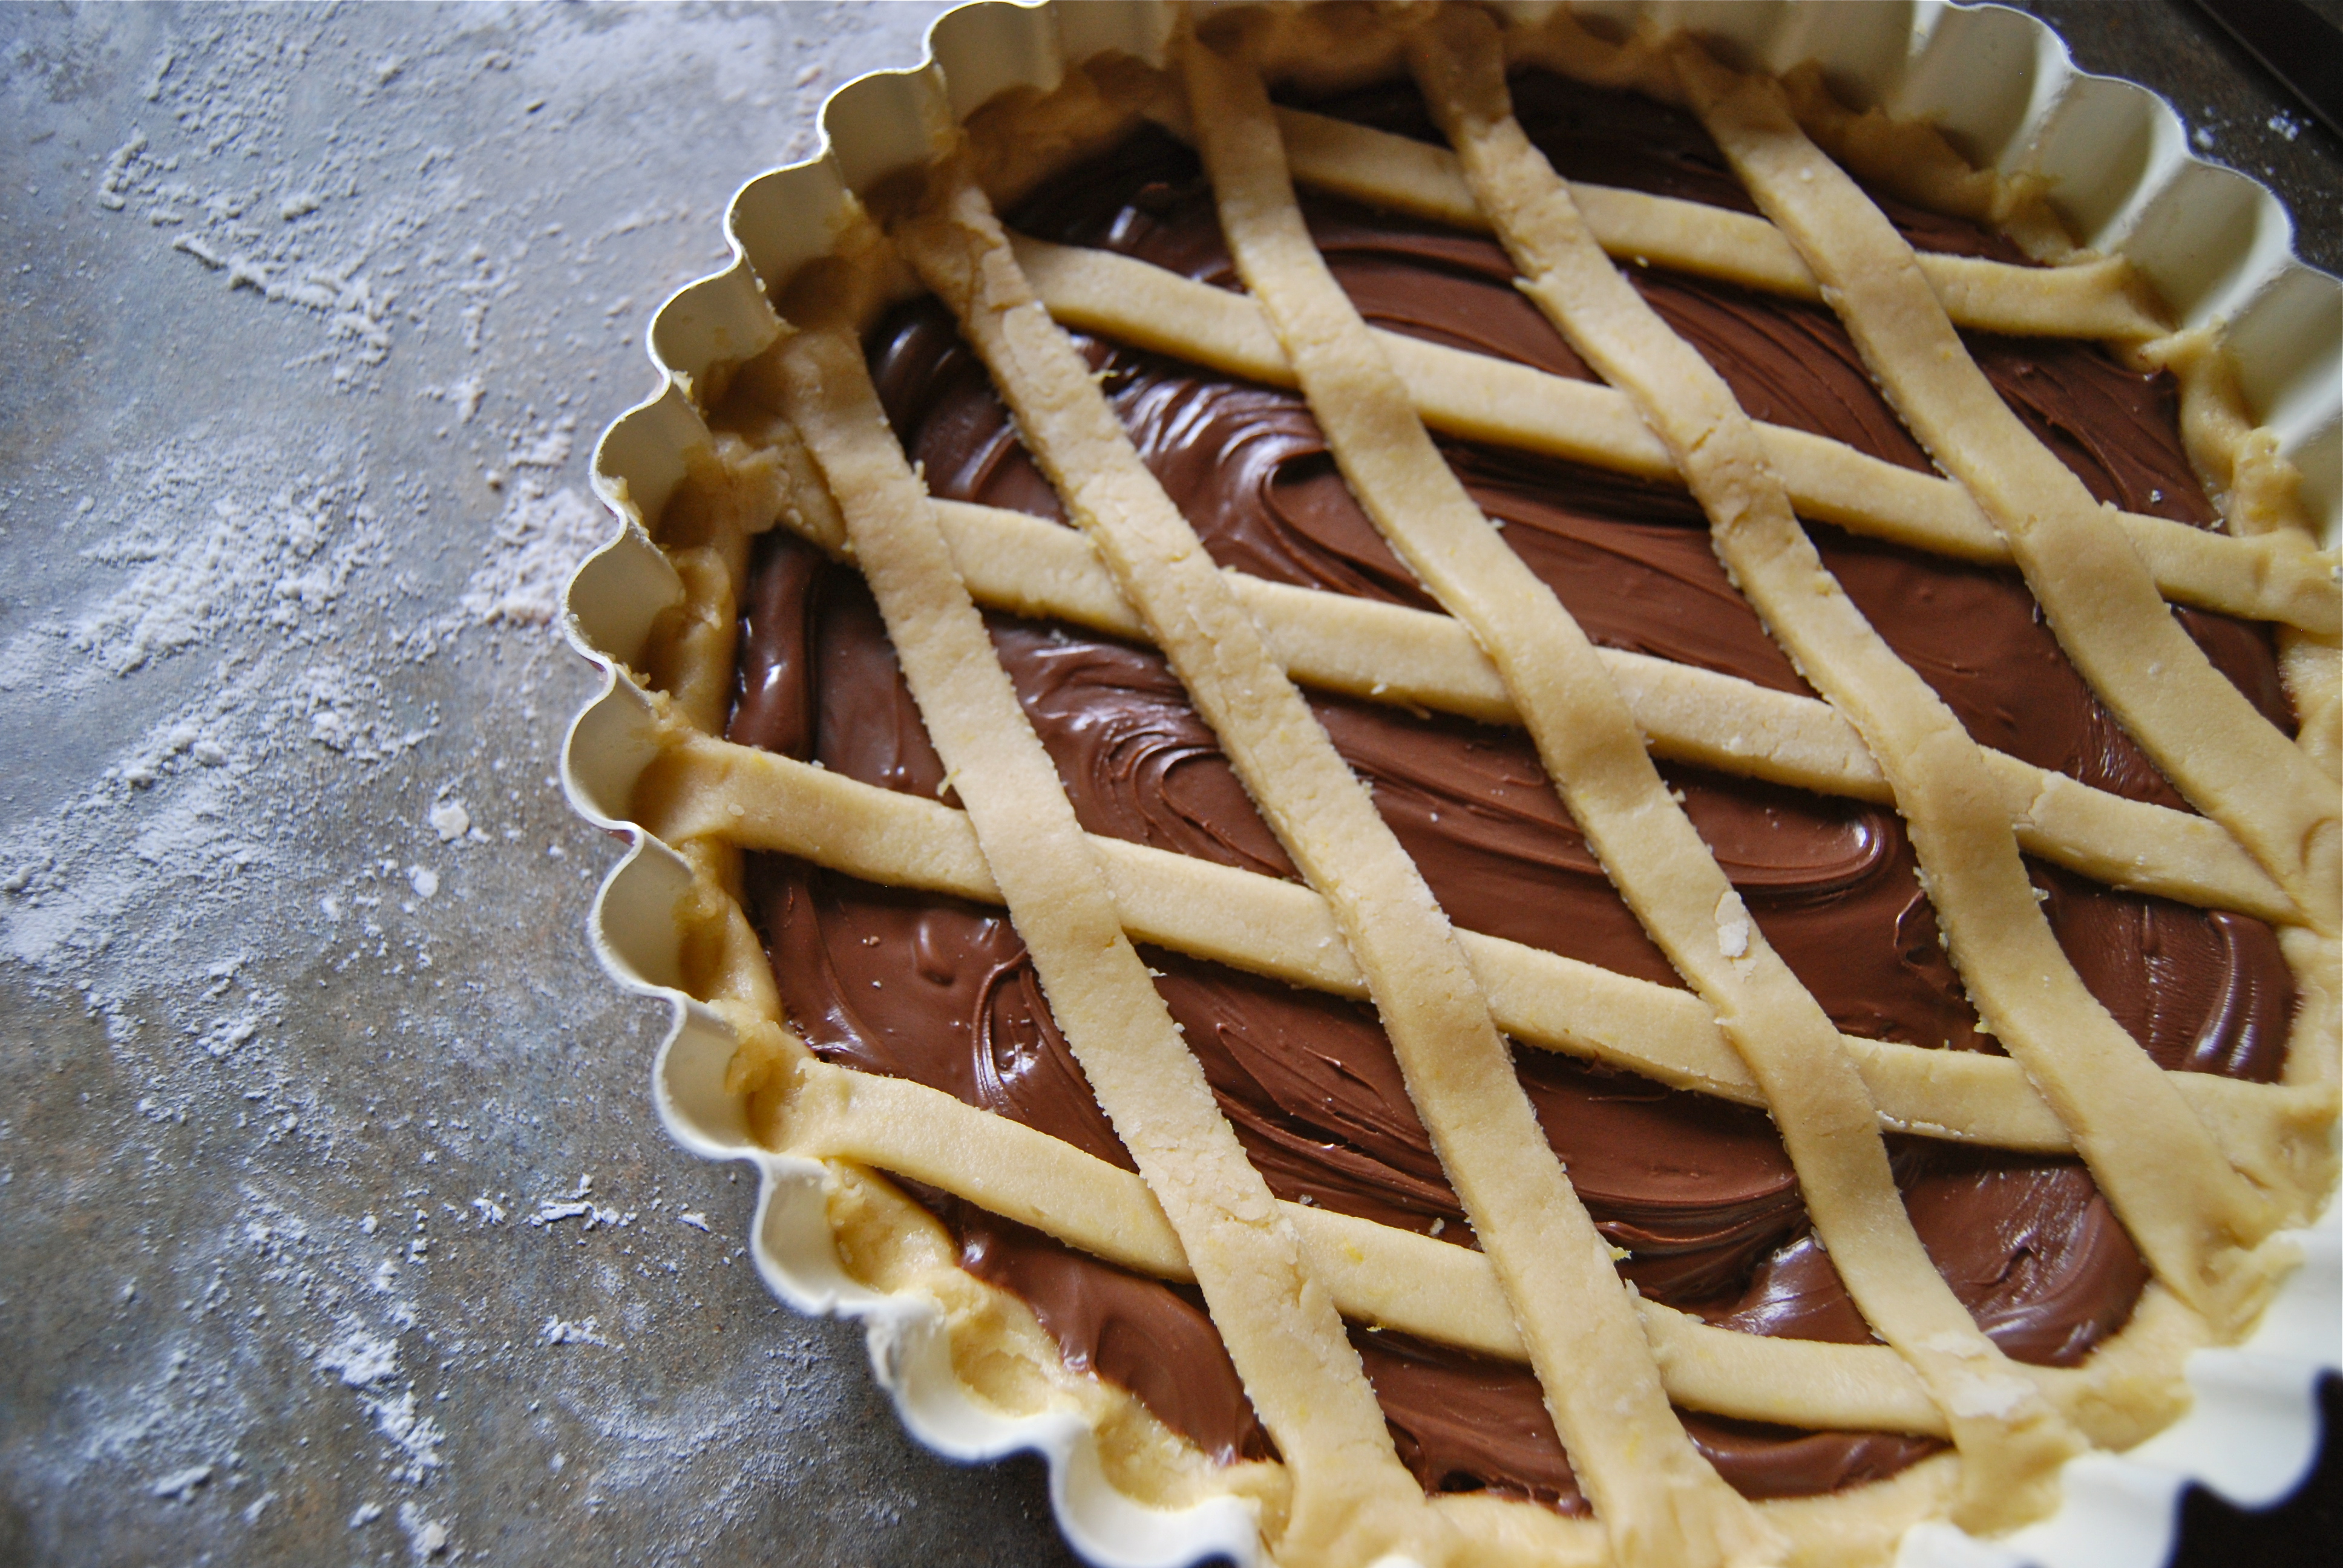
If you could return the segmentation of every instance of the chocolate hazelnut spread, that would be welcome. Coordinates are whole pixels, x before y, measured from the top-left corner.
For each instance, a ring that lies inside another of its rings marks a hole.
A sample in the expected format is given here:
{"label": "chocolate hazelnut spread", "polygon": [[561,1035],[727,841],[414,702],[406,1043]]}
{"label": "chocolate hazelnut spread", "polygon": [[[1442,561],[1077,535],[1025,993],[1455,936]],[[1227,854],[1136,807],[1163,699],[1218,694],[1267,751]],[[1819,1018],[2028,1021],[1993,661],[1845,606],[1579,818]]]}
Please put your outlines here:
{"label": "chocolate hazelnut spread", "polygon": [[[1021,944],[1003,913],[765,856],[752,859],[748,887],[791,1020],[825,1059],[927,1083],[1132,1169],[1051,1019]],[[1645,1295],[1745,1332],[1861,1343],[1870,1335],[1810,1228],[1789,1161],[1765,1114],[1527,1049],[1517,1067],[1546,1133],[1629,1278]],[[1159,986],[1250,1156],[1278,1196],[1474,1244],[1370,1007],[1151,950]],[[1596,866],[1519,731],[1317,694],[1312,705],[1455,922],[1671,986],[1677,979]],[[1845,1031],[1945,1049],[1990,1050],[1946,960],[1895,812],[1671,765],[1666,774],[1770,940]],[[1083,342],[1137,447],[1221,564],[1277,581],[1431,608],[1348,494],[1301,398],[1101,342]],[[1706,519],[1681,490],[1453,441],[1443,448],[1477,501],[1595,641],[1805,691],[1710,552]],[[992,640],[1087,829],[1280,878],[1296,874],[1159,655],[1076,629],[993,617]],[[1985,744],[2133,799],[2184,805],[2067,664],[2019,578],[1815,527],[1816,544],[1850,596]],[[1901,1139],[1890,1141],[1915,1227],[1956,1292],[2009,1355],[2069,1366],[2125,1323],[2148,1272],[2080,1163]],[[749,582],[732,738],[931,799],[945,780],[860,578],[779,532],[765,539]],[[2090,989],[2162,1066],[2268,1082],[2281,1063],[2295,993],[2272,931],[2257,920],[2116,891],[2036,863],[2051,924]],[[974,1273],[1028,1300],[1071,1362],[1128,1387],[1167,1423],[1223,1460],[1270,1450],[1194,1293],[1124,1272],[946,1195],[922,1190]],[[1584,1511],[1530,1370],[1361,1326],[1353,1333],[1404,1460],[1430,1490],[1486,1489]],[[1719,369],[1754,417],[1820,433],[1894,463],[1926,467],[1826,309],[1634,268],[1635,286]],[[1512,285],[1513,268],[1494,242],[1306,196],[1311,229],[1344,288],[1375,325],[1584,378],[1591,374]],[[1972,349],[2006,399],[2103,500],[2202,526],[2217,517],[2180,450],[2171,387],[2083,343],[1972,338]],[[1063,516],[946,313],[931,300],[899,309],[870,338],[871,366],[897,433],[938,496]],[[1193,156],[1152,130],[1050,184],[1011,216],[1028,234],[1118,250],[1226,287],[1234,280]],[[1514,85],[1523,125],[1565,176],[1747,207],[1697,124],[1655,105],[1531,75]],[[1938,1445],[1893,1434],[1798,1432],[1687,1412],[1693,1440],[1747,1496],[1806,1495],[1890,1473]],[[2291,724],[2265,629],[2197,610],[2174,610],[2220,669],[2281,725]],[[1431,135],[1412,88],[1393,85],[1317,106],[1406,134]],[[2017,258],[1994,236],[1885,202],[1922,247]]]}

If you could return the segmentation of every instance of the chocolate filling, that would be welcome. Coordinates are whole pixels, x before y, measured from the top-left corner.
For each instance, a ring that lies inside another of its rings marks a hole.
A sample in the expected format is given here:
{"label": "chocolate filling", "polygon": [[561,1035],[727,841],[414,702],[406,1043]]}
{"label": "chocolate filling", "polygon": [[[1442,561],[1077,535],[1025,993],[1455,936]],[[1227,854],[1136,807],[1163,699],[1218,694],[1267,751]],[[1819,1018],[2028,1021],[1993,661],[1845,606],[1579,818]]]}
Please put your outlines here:
{"label": "chocolate filling", "polygon": [[[779,857],[752,857],[747,888],[791,1019],[824,1059],[927,1083],[1131,1168],[1051,1020],[1021,944],[1001,911],[867,884]],[[1518,1072],[1581,1196],[1644,1294],[1743,1331],[1854,1343],[1872,1337],[1809,1227],[1793,1171],[1765,1115],[1526,1048]],[[1145,956],[1246,1151],[1277,1194],[1474,1245],[1370,1007],[1153,950]],[[1597,868],[1520,732],[1314,694],[1311,703],[1456,923],[1670,985],[1680,983]],[[1668,777],[1770,940],[1845,1030],[1926,1046],[1985,1050],[1893,811],[1671,766]],[[1276,580],[1429,608],[1351,498],[1300,397],[1087,339],[1082,345],[1142,455],[1222,564]],[[1711,554],[1704,519],[1684,492],[1525,455],[1443,444],[1467,488],[1595,640],[1805,691]],[[1295,874],[1160,655],[1071,628],[992,617],[992,639],[1088,829],[1282,878]],[[1956,1292],[2010,1355],[2068,1366],[2124,1324],[2148,1273],[2080,1164],[1898,1138],[1891,1149],[1916,1228]],[[1983,742],[2134,799],[2184,804],[2072,670],[2018,578],[1815,528],[1816,543],[1851,596]],[[860,579],[779,532],[760,545],[747,598],[732,738],[931,799],[944,778]],[[2088,987],[2162,1065],[2268,1082],[2280,1067],[2295,993],[2270,929],[2253,919],[2127,894],[2036,864],[2051,923]],[[1223,1460],[1273,1452],[1193,1292],[1132,1276],[939,1192],[918,1191],[959,1238],[966,1268],[1028,1300],[1071,1362],[1131,1389],[1160,1418]],[[1404,1460],[1429,1490],[1487,1490],[1585,1509],[1528,1369],[1363,1328],[1353,1334]],[[2169,380],[2129,373],[2093,345],[1974,338],[1971,347],[2010,404],[2103,499],[2203,526],[2217,517],[2180,451]],[[1512,267],[1493,243],[1309,196],[1304,211],[1340,281],[1375,324],[1582,377],[1589,372],[1511,285]],[[1752,414],[1926,468],[1826,310],[1636,269],[1636,286],[1717,366]],[[895,311],[871,337],[872,367],[896,431],[938,495],[1063,517],[946,313],[926,301]],[[1120,250],[1225,286],[1234,280],[1193,156],[1151,130],[1050,185],[1011,216],[1026,233]],[[1524,125],[1566,176],[1748,207],[1696,124],[1656,105],[1528,75],[1515,84]],[[1799,1432],[1687,1413],[1692,1437],[1745,1495],[1807,1495],[1891,1473],[1938,1445],[1894,1434]],[[2177,608],[2217,665],[2278,722],[2292,726],[2266,628]],[[1399,85],[1321,106],[1406,134],[1430,135],[1419,101]],[[2013,257],[1993,236],[1890,204],[1890,215],[1925,247]]]}

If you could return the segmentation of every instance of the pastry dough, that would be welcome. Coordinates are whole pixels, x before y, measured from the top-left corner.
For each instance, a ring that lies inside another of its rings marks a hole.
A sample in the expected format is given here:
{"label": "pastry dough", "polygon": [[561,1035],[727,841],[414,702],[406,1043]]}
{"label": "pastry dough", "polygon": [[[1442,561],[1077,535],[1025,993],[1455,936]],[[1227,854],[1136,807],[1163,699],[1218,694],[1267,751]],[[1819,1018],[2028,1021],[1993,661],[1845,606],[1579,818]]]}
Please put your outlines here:
{"label": "pastry dough", "polygon": [[[1110,1464],[1128,1491],[1168,1503],[1223,1485],[1254,1500],[1277,1561],[1741,1563],[1878,1558],[1914,1517],[2005,1529],[2053,1505],[2057,1462],[2083,1443],[2132,1442],[2175,1412],[2179,1357],[2246,1327],[2286,1261],[2263,1238],[2315,1209],[2333,1180],[2338,866],[2335,572],[2290,510],[2289,481],[2203,340],[2159,337],[2154,305],[2118,258],[2042,269],[1911,253],[1767,78],[1735,76],[1689,43],[1597,41],[1564,17],[1507,35],[1476,9],[1378,15],[1344,57],[1414,67],[1453,153],[1268,104],[1262,74],[1327,43],[1313,18],[1242,16],[1177,42],[1178,75],[1142,105],[1202,154],[1245,294],[1208,287],[1128,258],[1006,235],[984,187],[1018,159],[980,143],[935,161],[841,230],[841,255],[772,286],[783,336],[731,378],[725,435],[670,505],[659,532],[684,590],[646,655],[667,740],[638,787],[636,815],[693,865],[684,979],[741,1037],[734,1078],[769,1147],[832,1162],[840,1244],[864,1273],[956,1303],[966,1377],[1002,1401],[1069,1400],[1127,1435]],[[818,1061],[792,1034],[740,895],[743,850],[776,850],[864,879],[1005,906],[1136,1174],[935,1090]],[[1735,1333],[1634,1295],[1515,1081],[1507,1037],[1771,1111],[1821,1237],[1884,1345],[1830,1345]],[[1373,1003],[1481,1251],[1272,1197],[1221,1114],[1133,940]],[[1907,822],[1956,965],[2010,1056],[1938,1051],[1843,1035],[1775,954],[1652,762],[1652,755],[1896,807]],[[1454,927],[1294,684],[1526,727],[1569,813],[1688,991]],[[1342,598],[1221,570],[1139,457],[1069,338],[1070,327],[1303,393],[1352,491],[1445,614]],[[1823,700],[1594,645],[1474,508],[1426,429],[1689,487],[1738,586]],[[1800,518],[2026,574],[2074,659],[2206,818],[2120,798],[1983,748],[1858,614],[1807,541]],[[987,638],[978,605],[1090,627],[1161,648],[1304,880],[1299,884],[1082,832]],[[1907,1220],[1880,1140],[1883,1129],[2083,1156],[2157,1273],[2124,1329],[2076,1370],[2008,1362],[1944,1284]],[[1140,1273],[1197,1283],[1282,1462],[1212,1471],[1121,1396],[1046,1367],[1047,1338],[942,1258],[922,1220],[868,1171],[922,1183]],[[960,805],[898,794],[720,739],[749,538],[779,520],[864,573]],[[2273,920],[2302,998],[2282,1084],[2158,1070],[2082,986],[2039,912],[2021,849],[2106,882]],[[2176,371],[2194,457],[2230,498],[2229,534],[2101,508],[2002,407],[1962,349],[1952,321],[1997,331],[2101,337]],[[1292,179],[1500,237],[1534,300],[1610,385],[1584,383],[1368,328],[1325,269],[1297,210]],[[1747,417],[1718,377],[1621,280],[1612,256],[1830,304],[1947,479]],[[1530,1364],[1595,1514],[1594,1524],[1482,1496],[1426,1496],[1395,1457],[1343,1319]],[[1080,531],[928,496],[880,415],[856,333],[914,275],[950,306]],[[1561,181],[1510,118],[1506,51],[1588,78],[1690,99],[1767,216]],[[1750,1505],[1689,1442],[1670,1405],[1747,1419],[1949,1437],[1956,1452],[1842,1495]],[[2303,731],[2297,744],[2252,711],[2172,622],[2167,599],[2279,624]],[[2021,200],[1923,156],[1934,190],[2043,234]],[[1808,124],[1844,158],[1910,138],[1805,104]],[[1099,89],[1070,83],[1065,104],[1022,106],[1071,148]]]}

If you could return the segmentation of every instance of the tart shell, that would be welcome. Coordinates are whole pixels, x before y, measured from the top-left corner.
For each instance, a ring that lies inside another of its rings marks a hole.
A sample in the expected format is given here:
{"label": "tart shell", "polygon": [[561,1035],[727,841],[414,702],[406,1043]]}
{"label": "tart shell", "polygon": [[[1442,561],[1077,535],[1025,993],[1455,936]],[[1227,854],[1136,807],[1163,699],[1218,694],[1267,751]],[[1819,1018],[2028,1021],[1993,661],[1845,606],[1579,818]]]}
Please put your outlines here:
{"label": "tart shell", "polygon": [[[635,781],[658,750],[656,706],[635,676],[660,615],[683,598],[681,581],[646,531],[709,438],[696,404],[719,393],[728,367],[766,348],[778,331],[763,292],[832,246],[843,197],[934,156],[940,129],[1010,86],[1055,87],[1070,64],[1111,49],[1161,64],[1175,16],[1161,3],[1030,5],[988,0],[939,18],[920,67],[864,76],[830,95],[820,156],[750,180],[727,212],[734,265],[677,293],[655,315],[648,341],[662,386],[606,431],[595,457],[593,482],[622,528],[578,569],[567,596],[568,638],[608,678],[571,727],[562,773],[574,809],[631,843],[596,899],[589,935],[603,966],[621,986],[668,1001],[673,1020],[653,1066],[653,1099],[669,1133],[695,1154],[752,1163],[761,1184],[749,1244],[761,1275],[798,1312],[850,1316],[864,1324],[874,1371],[918,1439],[949,1458],[973,1462],[1030,1449],[1048,1458],[1052,1508],[1074,1549],[1101,1564],[1185,1564],[1217,1553],[1248,1563],[1261,1555],[1252,1504],[1230,1494],[1169,1508],[1141,1503],[1118,1488],[1101,1452],[1096,1412],[1071,1398],[1031,1416],[1008,1416],[956,1372],[943,1309],[928,1291],[876,1291],[840,1267],[835,1238],[840,1199],[826,1166],[771,1153],[754,1138],[746,1098],[726,1085],[738,1040],[721,1016],[680,990],[689,872],[680,858],[628,816]],[[1979,166],[2054,181],[2053,207],[2083,246],[2127,255],[2187,327],[2217,322],[2250,413],[2303,475],[2303,501],[2330,549],[2343,535],[2343,285],[2294,258],[2291,223],[2274,196],[2244,176],[2190,157],[2177,114],[2143,87],[2079,72],[2049,28],[2016,12],[1900,5],[1718,7],[1701,21],[1751,64],[1776,70],[1815,57],[1841,95],[1935,124]],[[1937,1522],[1904,1533],[1899,1563],[2151,1566],[2168,1553],[2178,1493],[2191,1481],[2248,1507],[2283,1496],[2318,1452],[2318,1379],[2343,1363],[2343,1231],[2332,1200],[2319,1223],[2297,1236],[2305,1259],[2244,1345],[2194,1352],[2186,1368],[2195,1405],[2185,1417],[2123,1456],[2093,1453],[2068,1464],[2060,1512],[2013,1536],[1986,1544]],[[1875,1550],[1884,1556],[1928,1483],[1927,1465],[1867,1492]],[[1588,6],[1625,27],[1674,6],[1629,4]]]}

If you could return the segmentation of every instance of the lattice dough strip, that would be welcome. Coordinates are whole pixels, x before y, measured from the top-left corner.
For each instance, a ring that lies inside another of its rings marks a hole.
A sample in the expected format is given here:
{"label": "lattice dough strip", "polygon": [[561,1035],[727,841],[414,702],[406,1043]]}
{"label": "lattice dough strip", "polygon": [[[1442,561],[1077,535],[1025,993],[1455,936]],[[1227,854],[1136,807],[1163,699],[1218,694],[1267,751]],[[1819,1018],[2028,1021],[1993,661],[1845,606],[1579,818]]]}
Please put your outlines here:
{"label": "lattice dough strip", "polygon": [[[2128,260],[2114,256],[2045,269],[1958,256],[1921,253],[1918,265],[1954,320],[1965,327],[2008,335],[2078,337],[2132,344],[2161,336],[2167,328],[2146,305]],[[1694,201],[1571,181],[1568,190],[1601,247],[1615,258],[1703,276],[1789,297],[1819,301],[1822,291],[1796,251],[1766,219]],[[1489,226],[1450,150],[1379,129],[1282,106],[1275,112],[1296,183],[1459,228],[1485,231]]]}
{"label": "lattice dough strip", "polygon": [[[2288,532],[2308,538],[2315,532],[2299,499],[2300,473],[2280,453],[2275,433],[2255,426],[2227,357],[2212,328],[2200,328],[2152,345],[2152,357],[2179,380],[2182,435],[2191,461],[2220,498],[2227,526],[2242,537]],[[2283,1080],[2293,1084],[2335,1084],[2343,1075],[2343,943],[2309,929],[2289,926],[2279,930],[2281,948],[2297,983],[2298,1003]],[[2330,781],[2343,780],[2343,650],[2334,639],[2281,625],[2277,630],[2280,669],[2297,713],[2298,748]]]}
{"label": "lattice dough strip", "polygon": [[[940,1090],[815,1061],[803,1066],[798,1093],[762,1134],[774,1150],[808,1158],[849,1160],[940,1188],[1123,1268],[1172,1281],[1193,1279],[1177,1238],[1141,1179],[1034,1129],[973,1107]],[[1945,1436],[1945,1418],[1904,1362],[1886,1347],[1775,1338],[1710,1326],[1691,1314],[1639,1297],[1635,1303],[1675,1403],[1716,1413],[1825,1430],[1875,1430]],[[1291,1201],[1282,1205],[1311,1266],[1351,1319],[1516,1362],[1527,1355],[1486,1256],[1444,1241]],[[2056,1402],[2100,1433],[2123,1431],[2093,1407],[2093,1389],[2124,1374],[2106,1362],[2167,1363],[2201,1340],[2201,1321],[2153,1290],[2128,1327],[2095,1355],[2092,1368],[2021,1368]]]}
{"label": "lattice dough strip", "polygon": [[[2046,288],[2037,280],[2043,269],[1967,256],[1923,253],[1920,264],[1955,321],[1978,330],[2021,336],[2078,336],[2136,346],[2167,331],[2127,258],[2119,256],[2067,261]],[[1657,266],[1789,297],[1818,301],[1821,291],[1797,252],[1765,218],[1691,200],[1574,181],[1569,187],[1604,250],[1620,259]],[[1295,182],[1374,206],[1468,230],[1488,227],[1447,149],[1362,125],[1280,106],[1275,111]],[[1144,113],[1172,135],[1192,144],[1195,135],[1184,106],[1168,96],[1148,104]]]}
{"label": "lattice dough strip", "polygon": [[[2317,533],[2300,498],[2301,472],[2282,455],[2276,433],[2256,426],[2216,329],[2207,327],[2175,335],[2148,347],[2146,357],[2174,376],[2180,388],[2180,428],[2189,460],[2221,502],[2227,528],[2240,538],[2281,533],[2311,539]],[[2334,636],[2319,637],[2282,625],[2277,628],[2281,673],[2297,711],[2298,745],[2329,778],[2343,781],[2343,651]]]}
{"label": "lattice dough strip", "polygon": [[1452,930],[1414,867],[1275,661],[1193,532],[1144,466],[1071,343],[1034,297],[980,189],[961,171],[956,184],[931,183],[926,206],[896,231],[928,285],[946,300],[1017,419],[1026,446],[1141,614],[1282,845],[1327,900],[1372,991],[1413,1101],[1513,1304],[1558,1431],[1622,1560],[1765,1561],[1777,1538],[1695,1452],[1674,1417],[1608,1252],[1546,1143]]}
{"label": "lattice dough strip", "polygon": [[1968,490],[2003,534],[2059,642],[2102,700],[2190,801],[2229,829],[2305,910],[2312,927],[2332,937],[2343,924],[2343,826],[2333,781],[2249,704],[2168,615],[2140,558],[2071,472],[2017,420],[1975,365],[1914,262],[1911,250],[1864,194],[1804,136],[1771,80],[1741,77],[1689,50],[1677,56],[1693,105],[1753,196],[1805,258],[1889,400],[1922,445]]}
{"label": "lattice dough strip", "polygon": [[[1541,453],[1644,478],[1675,479],[1674,461],[1622,395],[1611,387],[1383,330],[1370,328],[1427,426],[1457,437]],[[1052,314],[1070,326],[1265,384],[1292,387],[1294,374],[1256,301],[1117,253],[1053,245],[1020,236],[1018,254]],[[1787,485],[1800,515],[1863,535],[1982,564],[2007,563],[2008,545],[1958,484],[1863,454],[1839,441],[1787,427],[1759,426],[1766,457]],[[2177,601],[2245,618],[2282,622],[2331,637],[2343,624],[2343,598],[2337,593],[2334,559],[2292,530],[2244,538],[2143,514],[2120,513],[2123,532],[2148,565],[2161,591]]]}
{"label": "lattice dough strip", "polygon": [[[1991,750],[1986,761],[2025,849],[2111,886],[2284,922],[2299,917],[2291,900],[2218,825],[2200,817],[2117,796]],[[1260,579],[1227,568],[1223,573],[1291,678],[1304,685],[1400,706],[1430,708],[1492,723],[1519,722],[1501,678],[1463,626],[1444,615]],[[1822,793],[1884,802],[1891,798],[1885,779],[1852,728],[1825,703],[1652,656],[1604,648],[1599,654],[1657,756]],[[1023,616],[1061,619],[1141,642],[1149,637],[1081,533],[1021,512],[940,499],[935,506],[964,580],[980,604]],[[836,555],[843,541],[810,508],[787,508],[791,528]],[[762,516],[782,509],[769,498]]]}
{"label": "lattice dough strip", "polygon": [[[940,803],[869,785],[784,757],[699,736],[676,735],[641,779],[634,808],[638,819],[664,841],[684,845],[708,839],[798,857],[866,880],[997,904],[1000,897],[962,814]],[[1581,1056],[1738,1103],[1763,1104],[1755,1082],[1692,994],[1485,934],[1460,930],[1457,936],[1501,1030],[1524,1043]],[[1332,994],[1362,998],[1367,989],[1322,899],[1304,886],[1122,840],[1094,836],[1090,842],[1132,939]],[[1886,1128],[2036,1152],[2071,1150],[2068,1134],[2011,1059],[1845,1037]],[[2302,1166],[2304,1149],[2333,1116],[2334,1091],[2323,1082],[2279,1088],[2197,1073],[2173,1073],[2174,1086],[2215,1129],[2227,1159],[2275,1191],[2314,1194],[2319,1165]]]}
{"label": "lattice dough strip", "polygon": [[[683,597],[653,623],[643,657],[668,738],[684,732],[710,737],[721,731],[729,705],[738,630],[737,608],[753,536],[771,526],[771,509],[763,487],[742,484],[740,472],[716,452],[699,450],[687,457],[688,478],[659,518],[660,548],[675,569]],[[739,904],[741,849],[718,834],[680,837],[671,845],[690,869],[693,883],[678,906],[679,970],[685,988],[723,1017],[738,1040],[725,1080],[728,1092],[752,1095],[782,1066],[808,1059],[801,1042],[781,1026],[778,988],[763,942]]]}
{"label": "lattice dough strip", "polygon": [[[1176,1236],[1141,1179],[1050,1136],[921,1084],[815,1062],[800,1070],[803,1084],[768,1139],[778,1151],[819,1159],[849,1159],[940,1188],[1121,1267],[1172,1281],[1194,1277]],[[1943,1435],[1942,1417],[1901,1362],[1884,1348],[1778,1339],[1710,1327],[1691,1315],[1639,1298],[1636,1306],[1664,1364],[1675,1368],[1667,1387],[1674,1402],[1718,1413],[1805,1425]],[[1300,1203],[1282,1202],[1314,1277],[1323,1281],[1348,1318],[1513,1362],[1527,1358],[1511,1311],[1485,1255],[1450,1242]]]}
{"label": "lattice dough strip", "polygon": [[[2106,792],[1998,752],[1986,752],[1986,766],[2025,849],[2107,884],[2281,922],[2299,917],[2291,901],[2219,827],[2203,818]],[[1463,625],[1446,615],[1269,581],[1227,568],[1224,574],[1290,675],[1302,684],[1401,706],[1423,706],[1492,723],[1519,723],[1504,683]],[[1656,755],[1818,792],[1883,802],[1892,799],[1885,780],[1852,727],[1825,703],[1733,677],[1631,651],[1597,649]],[[1148,638],[1082,534],[1028,514],[942,500],[936,507],[964,578],[979,603],[1021,615],[1061,619],[1129,639]]]}

